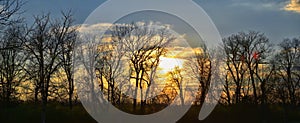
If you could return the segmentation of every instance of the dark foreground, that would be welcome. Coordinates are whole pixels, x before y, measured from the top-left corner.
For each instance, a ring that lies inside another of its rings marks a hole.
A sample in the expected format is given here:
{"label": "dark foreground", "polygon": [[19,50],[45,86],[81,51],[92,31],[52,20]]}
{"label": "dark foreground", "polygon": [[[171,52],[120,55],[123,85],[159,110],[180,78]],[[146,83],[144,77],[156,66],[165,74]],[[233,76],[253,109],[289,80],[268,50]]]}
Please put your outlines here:
{"label": "dark foreground", "polygon": [[[192,107],[188,112],[179,122],[180,123],[228,123],[276,123],[300,123],[300,107],[290,106],[270,105],[265,108],[261,106],[253,105],[242,105],[224,106],[218,105],[208,118],[203,121],[198,121],[195,117],[199,111],[199,107]],[[85,110],[80,104],[75,105],[71,111],[67,105],[52,103],[47,106],[47,123],[97,123]],[[31,104],[17,104],[4,105],[2,104],[0,108],[0,123],[40,123],[40,110],[39,106]]]}

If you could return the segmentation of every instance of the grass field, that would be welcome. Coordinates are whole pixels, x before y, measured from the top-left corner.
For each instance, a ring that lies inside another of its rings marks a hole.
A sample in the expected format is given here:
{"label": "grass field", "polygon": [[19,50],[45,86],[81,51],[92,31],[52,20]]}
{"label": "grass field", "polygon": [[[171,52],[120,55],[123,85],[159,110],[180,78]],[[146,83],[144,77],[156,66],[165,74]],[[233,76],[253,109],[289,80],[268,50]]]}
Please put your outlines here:
{"label": "grass field", "polygon": [[[300,123],[300,107],[281,106],[277,105],[268,106],[262,110],[261,106],[251,105],[242,105],[224,106],[218,105],[214,110],[209,117],[208,117],[203,121],[199,121],[196,119],[200,108],[195,106],[191,108],[188,112],[179,122],[180,123],[234,123],[260,123],[264,122],[267,123]],[[90,116],[80,104],[75,105],[71,111],[67,105],[58,104],[54,103],[50,103],[47,108],[47,117],[46,119],[47,123],[96,123],[96,121]],[[0,109],[0,123],[39,123],[41,118],[40,111],[41,110],[39,105],[27,104],[20,104],[16,105],[2,105]]]}
{"label": "grass field", "polygon": [[[80,104],[76,105],[71,111],[68,106],[63,105],[59,104],[49,104],[47,108],[47,112],[46,119],[47,123],[96,123],[96,121],[91,117],[90,116]],[[0,109],[0,123],[40,123],[41,121],[41,110],[40,106],[35,105],[31,104],[18,104],[20,105],[11,106]]]}

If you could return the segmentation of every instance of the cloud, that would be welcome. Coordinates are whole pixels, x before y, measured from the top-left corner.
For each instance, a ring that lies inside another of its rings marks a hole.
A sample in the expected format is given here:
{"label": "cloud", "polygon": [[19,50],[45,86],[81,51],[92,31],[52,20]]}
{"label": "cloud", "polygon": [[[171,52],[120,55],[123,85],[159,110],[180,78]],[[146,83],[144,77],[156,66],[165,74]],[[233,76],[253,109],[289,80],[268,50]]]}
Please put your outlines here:
{"label": "cloud", "polygon": [[187,47],[175,46],[173,47],[169,47],[167,48],[168,52],[167,51],[166,57],[175,58],[177,58],[183,60],[189,60],[194,57],[195,57],[195,54],[196,52],[199,53],[203,52],[203,49],[200,47],[193,48],[191,47]]}
{"label": "cloud", "polygon": [[230,4],[234,7],[241,7],[250,8],[256,10],[273,10],[277,11],[279,10],[290,11],[300,13],[300,0],[263,0],[265,1],[257,0],[248,1],[244,0],[232,0],[232,4]]}
{"label": "cloud", "polygon": [[236,7],[243,7],[252,9],[257,10],[273,10],[277,11],[284,7],[286,4],[286,2],[284,1],[278,0],[280,1],[272,0],[263,0],[265,1],[257,0],[248,1],[244,0],[232,0],[232,2],[231,6]]}
{"label": "cloud", "polygon": [[79,28],[77,29],[80,33],[84,33],[99,32],[104,31],[108,28],[114,24],[108,23],[99,23],[97,24],[91,24],[93,25],[83,24],[79,25]]}
{"label": "cloud", "polygon": [[292,11],[295,12],[300,13],[300,0],[290,0],[290,1],[284,8],[284,10],[288,11]]}

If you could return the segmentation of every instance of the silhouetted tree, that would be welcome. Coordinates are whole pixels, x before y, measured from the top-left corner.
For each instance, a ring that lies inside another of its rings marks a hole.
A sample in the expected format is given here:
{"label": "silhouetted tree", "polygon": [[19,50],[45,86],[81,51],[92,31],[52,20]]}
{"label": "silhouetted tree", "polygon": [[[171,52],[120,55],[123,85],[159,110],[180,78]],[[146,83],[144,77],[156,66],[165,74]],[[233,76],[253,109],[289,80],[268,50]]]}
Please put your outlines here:
{"label": "silhouetted tree", "polygon": [[207,94],[210,87],[211,73],[212,75],[211,68],[211,63],[210,59],[211,59],[207,50],[205,47],[203,47],[195,50],[189,65],[193,78],[194,79],[199,83],[199,94],[197,95],[199,100],[196,100],[202,105],[204,102]]}
{"label": "silhouetted tree", "polygon": [[[67,45],[67,41],[74,40],[75,35],[74,34],[74,30],[71,29],[71,16],[64,14],[63,18],[53,21],[51,21],[49,13],[48,15],[35,16],[35,21],[32,27],[29,31],[25,43],[25,48],[30,56],[28,60],[30,63],[27,70],[35,81],[35,100],[37,101],[39,92],[41,94],[42,108],[42,122],[45,122],[46,114],[46,109],[51,83],[53,76],[56,73],[63,62],[59,59],[61,54],[66,53],[65,50],[67,49],[60,47],[63,45]],[[70,58],[69,61],[65,61],[63,63],[70,62]],[[73,76],[69,74],[69,77]]]}
{"label": "silhouetted tree", "polygon": [[[71,12],[67,12],[69,13],[62,13],[63,17],[61,20],[56,20],[59,21],[53,26],[55,26],[53,32],[56,41],[57,40],[62,43],[60,43],[61,52],[59,55],[61,62],[62,62],[61,65],[66,77],[68,85],[68,99],[70,108],[72,109],[72,100],[74,92],[74,88],[73,71],[73,63],[74,47],[77,35],[75,26],[74,28],[73,25],[73,21],[72,17]],[[63,22],[58,22],[60,21],[62,21]]]}
{"label": "silhouetted tree", "polygon": [[[241,96],[242,83],[244,82],[244,79],[246,71],[243,54],[241,54],[242,47],[240,41],[244,38],[239,35],[239,34],[235,34],[228,37],[223,39],[225,54],[226,52],[226,69],[227,69],[229,73],[227,77],[227,83],[229,83],[233,82],[235,86],[234,91],[234,99],[236,103],[239,103]],[[232,84],[228,84],[226,85],[230,85]],[[230,96],[232,95],[228,95],[226,96]],[[225,89],[228,90],[230,89]]]}
{"label": "silhouetted tree", "polygon": [[284,103],[289,103],[295,105],[298,103],[297,94],[297,92],[300,88],[300,76],[299,72],[300,54],[300,39],[296,38],[292,39],[286,39],[282,42],[279,44],[280,50],[275,56],[274,63],[276,67],[276,75],[280,78],[278,82],[280,83],[277,89],[278,89],[278,93],[283,93],[281,94],[287,93],[286,98],[285,95],[281,95],[283,96],[281,101]]}
{"label": "silhouetted tree", "polygon": [[[149,89],[154,80],[155,74],[159,61],[160,56],[164,55],[166,51],[166,46],[175,39],[168,30],[166,26],[146,24],[144,23],[131,23],[133,24],[118,25],[115,27],[114,36],[118,36],[114,39],[118,39],[118,42],[126,53],[124,55],[129,61],[129,68],[131,69],[131,73],[130,78],[135,80],[135,86],[133,103],[134,109],[137,104],[138,91],[138,87],[141,92],[141,105],[145,104],[144,98],[149,93]],[[143,95],[143,89],[146,88],[146,95]]]}
{"label": "silhouetted tree", "polygon": [[272,51],[271,46],[267,37],[262,33],[257,32],[253,31],[249,31],[248,33],[241,32],[237,34],[231,35],[230,37],[223,39],[226,55],[227,53],[227,68],[230,74],[230,78],[227,78],[226,87],[229,87],[228,79],[233,79],[236,87],[235,92],[235,101],[240,102],[241,93],[242,89],[244,93],[243,95],[249,97],[249,87],[246,83],[245,77],[250,79],[252,87],[252,93],[254,97],[254,103],[258,103],[259,99],[258,96],[258,86],[260,85],[261,94],[265,95],[265,88],[266,80],[262,78],[262,73],[257,68],[263,64],[267,63],[267,58],[268,54]]}
{"label": "silhouetted tree", "polygon": [[[110,37],[110,40],[106,39],[107,38],[102,39],[97,49],[98,55],[97,53],[96,62],[96,72],[97,72],[100,83],[101,90],[104,91],[105,83],[106,81],[107,85],[107,98],[111,103],[115,104],[117,98],[120,102],[121,95],[122,96],[121,92],[122,90],[121,88],[117,89],[117,85],[118,83],[120,87],[123,83],[123,82],[126,78],[122,76],[122,72],[124,72],[124,66],[122,60],[123,57],[126,51],[125,52],[123,48],[119,43],[122,38],[122,35],[128,34],[131,29],[131,27],[126,27],[128,26],[121,27],[117,25],[115,25],[110,28],[108,32],[106,32],[107,37]],[[116,81],[121,81],[117,83]]]}
{"label": "silhouetted tree", "polygon": [[173,70],[169,72],[170,77],[171,77],[170,81],[173,82],[171,83],[176,85],[170,87],[172,87],[177,91],[178,91],[177,94],[179,93],[180,100],[182,107],[184,104],[184,91],[183,80],[183,76],[181,71],[182,71],[177,65]]}
{"label": "silhouetted tree", "polygon": [[[20,46],[18,38],[13,36],[18,36],[22,33],[18,32],[21,31],[20,26],[15,23],[19,21],[19,18],[13,17],[13,15],[17,15],[22,6],[23,2],[19,0],[1,0],[0,3],[1,7],[0,12],[0,22],[1,40],[0,49],[1,55],[0,60],[1,64],[0,71],[0,90],[2,93],[0,97],[0,101],[1,100],[1,96],[5,99],[3,100],[9,101],[11,97],[11,94],[14,92],[16,83],[20,83],[16,81],[17,75],[20,68],[18,55],[20,55]],[[10,63],[14,60],[19,63]],[[8,41],[10,40],[14,40],[12,42]],[[18,30],[14,30],[13,28],[17,29]],[[23,79],[18,79],[21,80]]]}
{"label": "silhouetted tree", "polygon": [[23,80],[25,80],[24,72],[23,67],[24,69],[25,61],[27,56],[23,51],[23,46],[22,48],[23,43],[21,39],[24,35],[24,30],[23,26],[19,24],[20,25],[10,25],[5,31],[5,32],[1,38],[0,42],[0,48],[4,50],[0,50],[0,62],[1,60],[0,67],[0,82],[2,89],[2,96],[5,102],[9,103],[12,97],[12,95],[17,93],[16,90],[17,88]]}
{"label": "silhouetted tree", "polygon": [[3,26],[7,26],[19,21],[21,20],[15,16],[14,18],[13,15],[17,15],[21,8],[21,6],[25,3],[20,0],[0,0],[1,9],[0,10],[0,25]]}

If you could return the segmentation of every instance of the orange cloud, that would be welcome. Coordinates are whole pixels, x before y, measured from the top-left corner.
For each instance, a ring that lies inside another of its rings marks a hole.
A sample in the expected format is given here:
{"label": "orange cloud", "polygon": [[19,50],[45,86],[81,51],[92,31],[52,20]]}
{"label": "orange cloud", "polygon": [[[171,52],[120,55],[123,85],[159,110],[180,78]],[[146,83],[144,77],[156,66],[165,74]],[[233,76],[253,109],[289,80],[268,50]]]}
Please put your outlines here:
{"label": "orange cloud", "polygon": [[289,4],[287,4],[284,8],[284,10],[298,12],[296,13],[300,13],[300,0],[291,0]]}

